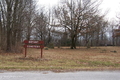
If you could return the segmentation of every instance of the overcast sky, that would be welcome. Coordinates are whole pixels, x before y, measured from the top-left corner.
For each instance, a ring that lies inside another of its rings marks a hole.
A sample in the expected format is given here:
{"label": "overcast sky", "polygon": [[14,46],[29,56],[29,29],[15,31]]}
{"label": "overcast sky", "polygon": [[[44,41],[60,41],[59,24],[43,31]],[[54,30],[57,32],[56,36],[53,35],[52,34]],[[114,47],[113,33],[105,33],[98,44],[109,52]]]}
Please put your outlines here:
{"label": "overcast sky", "polygon": [[112,18],[116,18],[117,14],[120,13],[120,0],[103,0],[102,4],[100,5],[102,6],[100,6],[103,11],[104,12],[108,10],[109,13],[107,14],[107,18],[114,19]]}
{"label": "overcast sky", "polygon": [[[120,0],[103,0],[103,1],[100,7],[101,8],[103,13],[107,11],[109,12],[106,17],[108,19],[115,19],[117,15],[118,12],[120,12]],[[50,6],[54,6],[60,1],[58,0],[39,0],[39,4],[41,5],[48,6],[49,5]]]}

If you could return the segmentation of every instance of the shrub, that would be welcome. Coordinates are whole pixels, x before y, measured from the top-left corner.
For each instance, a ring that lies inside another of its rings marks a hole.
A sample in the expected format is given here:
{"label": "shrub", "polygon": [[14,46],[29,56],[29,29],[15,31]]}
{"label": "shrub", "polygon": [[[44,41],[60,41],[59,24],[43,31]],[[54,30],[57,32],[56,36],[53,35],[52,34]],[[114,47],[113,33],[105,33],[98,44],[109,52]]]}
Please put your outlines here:
{"label": "shrub", "polygon": [[45,48],[45,50],[48,50],[48,48]]}
{"label": "shrub", "polygon": [[53,43],[49,43],[48,48],[54,49],[54,44]]}

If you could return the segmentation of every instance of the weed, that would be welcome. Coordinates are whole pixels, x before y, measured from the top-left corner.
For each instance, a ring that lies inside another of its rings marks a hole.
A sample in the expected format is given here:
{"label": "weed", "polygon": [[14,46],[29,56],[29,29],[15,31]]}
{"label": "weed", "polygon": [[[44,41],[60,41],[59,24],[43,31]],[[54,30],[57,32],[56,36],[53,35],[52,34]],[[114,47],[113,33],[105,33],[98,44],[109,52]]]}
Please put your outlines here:
{"label": "weed", "polygon": [[104,50],[100,51],[100,53],[106,53],[108,51],[106,49],[102,49]]}
{"label": "weed", "polygon": [[49,43],[48,48],[54,49],[54,44],[53,43]]}
{"label": "weed", "polygon": [[115,49],[114,51],[110,51],[110,52],[117,53],[117,51]]}

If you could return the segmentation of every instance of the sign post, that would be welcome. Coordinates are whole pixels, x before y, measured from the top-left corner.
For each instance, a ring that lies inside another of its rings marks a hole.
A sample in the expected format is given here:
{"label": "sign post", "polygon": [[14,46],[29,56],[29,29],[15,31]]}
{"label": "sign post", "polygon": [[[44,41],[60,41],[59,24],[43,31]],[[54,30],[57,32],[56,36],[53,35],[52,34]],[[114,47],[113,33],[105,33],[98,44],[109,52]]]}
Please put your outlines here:
{"label": "sign post", "polygon": [[25,56],[26,58],[27,49],[26,47],[25,50]]}
{"label": "sign post", "polygon": [[26,40],[24,41],[25,45],[24,44],[25,52],[25,58],[27,55],[27,48],[35,48],[39,49],[40,47],[41,51],[41,59],[42,57],[43,50],[42,50],[44,47],[44,41],[40,41],[30,40]]}
{"label": "sign post", "polygon": [[41,50],[41,59],[42,57],[42,48]]}

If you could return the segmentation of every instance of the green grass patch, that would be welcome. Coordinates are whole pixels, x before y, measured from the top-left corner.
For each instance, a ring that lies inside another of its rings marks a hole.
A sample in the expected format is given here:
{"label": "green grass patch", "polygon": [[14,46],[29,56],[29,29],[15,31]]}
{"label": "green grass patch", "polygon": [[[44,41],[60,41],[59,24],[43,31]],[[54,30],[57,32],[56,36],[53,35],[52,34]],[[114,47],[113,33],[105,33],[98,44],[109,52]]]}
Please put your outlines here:
{"label": "green grass patch", "polygon": [[120,64],[117,63],[113,63],[109,61],[93,61],[83,60],[79,60],[79,62],[80,62],[85,66],[89,66],[94,67],[94,66],[107,67],[105,66],[109,67],[111,66],[114,67],[119,67],[120,65]]}

